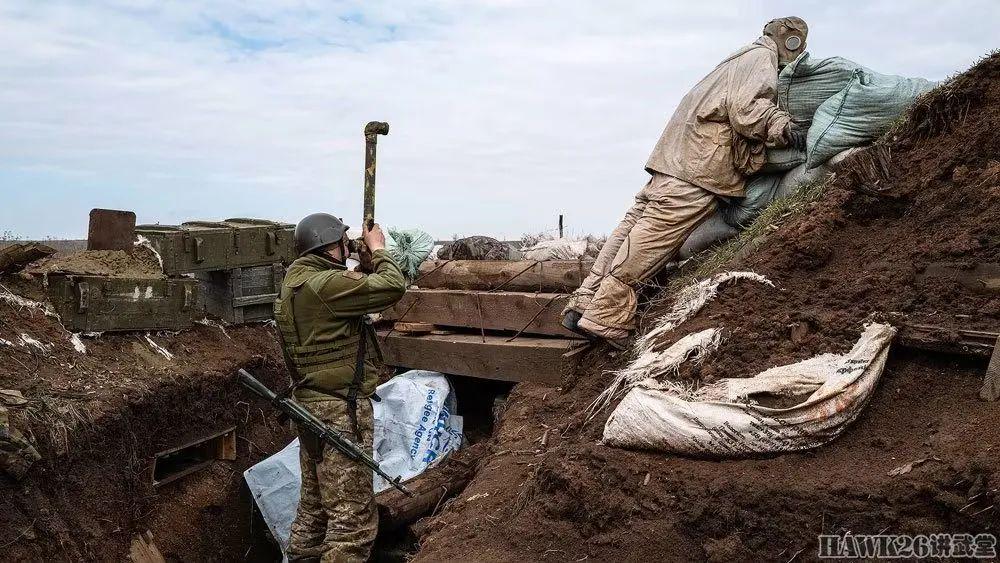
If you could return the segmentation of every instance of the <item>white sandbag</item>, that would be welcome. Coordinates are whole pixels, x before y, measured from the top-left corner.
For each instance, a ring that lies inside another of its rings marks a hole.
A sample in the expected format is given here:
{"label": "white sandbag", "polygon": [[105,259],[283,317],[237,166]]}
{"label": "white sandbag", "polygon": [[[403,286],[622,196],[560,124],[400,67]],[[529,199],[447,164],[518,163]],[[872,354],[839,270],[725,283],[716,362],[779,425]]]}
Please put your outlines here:
{"label": "white sandbag", "polygon": [[[376,388],[382,402],[372,401],[374,418],[373,457],[385,472],[393,476],[400,475],[403,481],[413,478],[461,447],[463,440],[462,417],[454,414],[457,405],[454,394],[446,377],[438,372],[411,370],[392,379]],[[267,526],[284,552],[287,548],[291,526],[299,503],[301,480],[298,438],[281,451],[263,460],[244,472],[246,482]],[[378,492],[391,486],[383,479],[373,474],[373,491]]]}
{"label": "white sandbag", "polygon": [[720,211],[716,211],[692,231],[688,236],[678,252],[679,260],[685,260],[702,251],[724,242],[739,234],[739,230],[728,224]]}
{"label": "white sandbag", "polygon": [[[374,433],[374,457],[385,472],[393,476],[399,475],[405,481],[419,474],[462,446],[463,438],[463,418],[455,414],[457,407],[455,395],[446,377],[436,371],[412,370],[391,379],[376,389],[381,401],[372,403],[375,422]],[[385,480],[376,475],[374,484],[376,493],[390,486]]]}
{"label": "white sandbag", "polygon": [[543,240],[522,251],[524,260],[546,261],[549,260],[569,260],[578,259],[584,256],[587,251],[588,243],[587,239],[577,239],[563,238],[557,239]]}
{"label": "white sandbag", "polygon": [[868,143],[886,131],[919,96],[933,88],[936,84],[923,78],[908,78],[877,73],[859,69],[854,72],[851,79],[842,90],[825,101],[817,109],[807,135],[808,168],[815,168],[842,151]]}
{"label": "white sandbag", "polygon": [[[640,383],[626,395],[606,423],[603,434],[604,443],[619,447],[652,450],[714,458],[797,451],[818,447],[839,436],[856,418],[868,403],[884,369],[890,343],[897,330],[888,325],[873,323],[865,327],[865,331],[850,352],[842,355],[826,354],[794,364],[772,368],[750,379],[723,379],[684,398],[671,388],[665,388],[654,380]],[[795,395],[812,392],[805,401],[789,408],[769,408],[745,401],[759,393]]]}
{"label": "white sandbag", "polygon": [[844,88],[851,79],[855,70],[865,68],[857,63],[840,57],[812,58],[808,52],[804,52],[780,71],[777,81],[777,99],[779,108],[789,113],[794,121],[807,127],[812,122],[815,113],[821,104]]}
{"label": "white sandbag", "polygon": [[436,246],[433,238],[427,233],[418,229],[396,229],[390,228],[385,238],[385,249],[392,258],[408,280],[412,280],[417,277],[420,265],[430,254]]}

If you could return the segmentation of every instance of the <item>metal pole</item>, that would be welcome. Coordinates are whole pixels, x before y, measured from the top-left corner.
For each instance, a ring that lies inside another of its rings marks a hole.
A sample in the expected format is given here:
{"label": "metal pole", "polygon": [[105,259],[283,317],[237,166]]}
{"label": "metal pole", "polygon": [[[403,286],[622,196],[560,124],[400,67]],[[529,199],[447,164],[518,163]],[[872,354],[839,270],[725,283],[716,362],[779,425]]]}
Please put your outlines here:
{"label": "metal pole", "polygon": [[563,238],[563,216],[564,215],[560,214],[558,219],[558,223],[559,239]]}

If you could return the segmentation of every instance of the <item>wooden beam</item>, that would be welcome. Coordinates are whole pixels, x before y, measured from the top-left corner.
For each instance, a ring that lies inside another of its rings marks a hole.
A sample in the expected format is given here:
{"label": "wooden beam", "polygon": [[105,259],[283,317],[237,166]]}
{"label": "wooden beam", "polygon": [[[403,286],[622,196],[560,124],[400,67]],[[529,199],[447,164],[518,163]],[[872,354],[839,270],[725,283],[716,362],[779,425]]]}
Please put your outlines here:
{"label": "wooden beam", "polygon": [[521,331],[525,334],[560,336],[571,338],[583,338],[562,326],[560,314],[568,298],[567,294],[508,292],[490,292],[467,290],[428,289],[408,290],[396,305],[382,314],[383,319],[392,321],[419,322],[445,326],[516,332]]}
{"label": "wooden beam", "polygon": [[444,462],[429,469],[405,483],[414,496],[408,496],[394,488],[390,488],[378,493],[375,497],[379,512],[379,528],[384,531],[397,529],[415,522],[420,518],[429,514],[446,500],[460,493],[467,485],[474,475],[478,464],[489,452],[486,442],[479,442],[451,454]]}
{"label": "wooden beam", "polygon": [[935,352],[958,354],[989,358],[993,353],[994,347],[1000,337],[1000,333],[994,332],[959,329],[951,329],[932,325],[904,324],[900,329],[898,340],[901,345],[905,347]]}
{"label": "wooden beam", "polygon": [[463,289],[486,290],[502,289],[508,291],[549,292],[571,292],[580,286],[584,278],[589,274],[593,260],[521,261],[487,261],[455,260],[453,261],[426,261],[420,267],[420,274],[414,282],[417,287],[431,289]]}
{"label": "wooden beam", "polygon": [[509,336],[466,334],[410,336],[383,330],[379,335],[385,361],[390,366],[438,371],[443,373],[514,382],[530,381],[555,386],[561,383],[565,371],[573,368],[577,360],[573,357],[563,357],[566,353],[583,344],[582,341],[556,338],[520,337],[508,342]]}

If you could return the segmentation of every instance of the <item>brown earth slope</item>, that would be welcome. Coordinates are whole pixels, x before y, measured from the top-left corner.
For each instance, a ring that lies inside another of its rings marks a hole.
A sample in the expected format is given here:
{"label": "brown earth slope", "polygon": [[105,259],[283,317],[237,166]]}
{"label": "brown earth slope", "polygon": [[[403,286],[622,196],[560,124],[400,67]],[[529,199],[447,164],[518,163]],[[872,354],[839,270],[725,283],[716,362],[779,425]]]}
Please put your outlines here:
{"label": "brown earth slope", "polygon": [[[271,328],[265,325],[230,327],[200,326],[178,333],[121,333],[81,339],[87,351],[79,352],[57,320],[32,307],[0,299],[0,389],[20,390],[29,403],[8,409],[15,426],[32,436],[42,457],[20,482],[0,474],[0,559],[27,561],[123,561],[135,534],[151,530],[156,544],[170,561],[258,559],[275,555],[269,545],[253,543],[266,536],[251,528],[251,500],[246,493],[241,471],[289,443],[290,431],[275,422],[267,405],[255,399],[236,382],[235,371],[244,366],[273,388],[280,388],[286,378]],[[221,461],[176,482],[153,489],[151,470],[154,454],[229,428],[236,427],[236,461]],[[0,280],[4,287],[38,298],[31,285],[12,278]],[[157,346],[173,355],[171,359],[156,350]],[[24,335],[38,345],[24,343]]]}
{"label": "brown earth slope", "polygon": [[[418,560],[631,560],[814,560],[818,533],[864,533],[997,532],[1000,516],[995,508],[1000,468],[1000,405],[976,399],[985,363],[897,350],[892,355],[874,399],[855,425],[838,440],[813,452],[744,460],[710,461],[612,449],[597,443],[607,414],[581,428],[582,412],[610,380],[605,370],[621,366],[626,358],[608,358],[605,350],[592,351],[576,380],[559,391],[520,384],[515,390],[488,458],[467,490],[427,527]],[[850,348],[867,319],[994,331],[1000,329],[1000,297],[946,281],[923,278],[925,267],[938,262],[971,264],[1000,261],[1000,126],[1000,56],[991,56],[921,101],[889,136],[853,159],[804,214],[787,219],[755,252],[730,268],[753,269],[775,281],[776,289],[743,282],[725,289],[718,300],[663,339],[666,344],[700,327],[723,326],[727,340],[701,368],[686,375],[704,380],[751,375],[771,366]],[[895,467],[927,457],[931,460],[902,475],[888,476]],[[654,319],[663,310],[652,310],[646,320]]]}

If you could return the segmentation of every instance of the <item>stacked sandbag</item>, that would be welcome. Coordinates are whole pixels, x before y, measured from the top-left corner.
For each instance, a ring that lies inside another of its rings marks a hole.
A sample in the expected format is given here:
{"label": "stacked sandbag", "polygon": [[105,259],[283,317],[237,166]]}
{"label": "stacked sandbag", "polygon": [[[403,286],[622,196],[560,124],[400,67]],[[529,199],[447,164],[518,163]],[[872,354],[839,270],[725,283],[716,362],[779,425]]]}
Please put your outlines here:
{"label": "stacked sandbag", "polygon": [[910,78],[882,74],[862,69],[856,69],[846,87],[821,104],[814,115],[807,137],[807,165],[811,168],[821,165],[839,152],[871,142],[886,131],[918,97],[934,88],[935,83],[922,78]]}
{"label": "stacked sandbag", "polygon": [[840,57],[832,57],[821,59],[813,59],[808,52],[804,52],[780,71],[777,82],[777,100],[779,108],[789,113],[794,122],[804,126],[809,126],[817,109],[828,99],[846,87],[857,69],[867,70],[862,65]]}
{"label": "stacked sandbag", "polygon": [[406,278],[411,281],[417,277],[420,264],[426,260],[435,246],[435,240],[427,233],[418,229],[390,229],[386,238],[386,250],[400,268]]}

